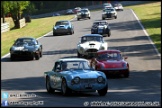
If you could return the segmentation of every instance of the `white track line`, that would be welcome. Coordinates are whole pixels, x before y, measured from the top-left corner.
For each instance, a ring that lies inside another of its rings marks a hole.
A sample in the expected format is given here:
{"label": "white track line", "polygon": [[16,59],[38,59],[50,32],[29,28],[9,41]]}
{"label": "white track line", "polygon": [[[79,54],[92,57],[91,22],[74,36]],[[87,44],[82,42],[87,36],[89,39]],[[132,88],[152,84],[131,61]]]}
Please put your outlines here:
{"label": "white track line", "polygon": [[[36,39],[37,40],[53,32],[51,31],[46,34]],[[7,54],[1,57],[1,59],[2,59],[10,55],[10,53],[7,53]],[[76,14],[74,17],[74,19],[73,17],[70,21],[74,20],[76,18]]]}
{"label": "white track line", "polygon": [[148,38],[150,42],[154,48],[158,56],[161,58],[161,55],[157,49],[155,45],[151,39],[147,32],[141,23],[139,19],[136,15],[132,9],[131,10],[138,22],[145,34]]}

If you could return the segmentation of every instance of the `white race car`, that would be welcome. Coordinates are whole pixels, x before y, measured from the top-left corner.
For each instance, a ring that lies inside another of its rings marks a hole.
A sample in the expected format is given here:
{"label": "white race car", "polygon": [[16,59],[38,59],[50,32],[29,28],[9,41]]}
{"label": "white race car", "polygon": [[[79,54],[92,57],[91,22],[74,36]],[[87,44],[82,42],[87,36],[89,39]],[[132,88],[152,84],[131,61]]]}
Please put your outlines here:
{"label": "white race car", "polygon": [[99,34],[89,34],[85,35],[81,37],[81,42],[80,40],[77,46],[77,56],[80,57],[86,57],[84,56],[89,57],[94,57],[96,55],[97,51],[102,50],[107,50],[108,48],[108,43],[103,40],[103,36]]}
{"label": "white race car", "polygon": [[117,3],[113,5],[115,6],[114,7],[116,11],[120,10],[123,11],[124,10],[122,4],[118,3]]}

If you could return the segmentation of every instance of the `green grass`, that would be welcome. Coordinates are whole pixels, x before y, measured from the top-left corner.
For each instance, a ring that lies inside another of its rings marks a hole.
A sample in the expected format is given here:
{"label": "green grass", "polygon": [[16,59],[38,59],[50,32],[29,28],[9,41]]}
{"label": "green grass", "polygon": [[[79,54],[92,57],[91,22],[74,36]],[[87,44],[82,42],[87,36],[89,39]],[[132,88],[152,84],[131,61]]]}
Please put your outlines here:
{"label": "green grass", "polygon": [[129,8],[133,9],[133,10],[140,20],[142,24],[151,38],[157,48],[160,54],[161,52],[161,2],[155,2],[153,3],[149,3],[140,5],[128,6],[123,8]]}
{"label": "green grass", "polygon": [[52,31],[53,25],[54,25],[56,21],[61,20],[69,20],[73,18],[75,16],[73,15],[67,15],[63,16],[49,17],[37,19],[33,19],[32,18],[31,23],[26,23],[28,24],[24,27],[20,29],[13,29],[7,32],[3,33],[1,33],[1,57],[6,54],[9,53],[9,49],[17,38],[26,36],[30,36],[36,38],[37,38],[51,31]]}

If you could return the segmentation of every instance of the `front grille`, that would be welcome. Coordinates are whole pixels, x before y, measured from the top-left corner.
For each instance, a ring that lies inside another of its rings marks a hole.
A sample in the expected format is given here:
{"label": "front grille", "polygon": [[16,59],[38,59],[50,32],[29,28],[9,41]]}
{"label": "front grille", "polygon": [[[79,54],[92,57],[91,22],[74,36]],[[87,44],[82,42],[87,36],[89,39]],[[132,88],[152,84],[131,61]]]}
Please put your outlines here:
{"label": "front grille", "polygon": [[91,78],[87,79],[82,79],[81,78],[80,83],[96,83],[97,81],[97,79],[95,78]]}
{"label": "front grille", "polygon": [[95,49],[89,49],[85,52],[97,52],[99,50]]}
{"label": "front grille", "polygon": [[14,53],[18,55],[30,55],[32,53],[28,51],[15,51]]}

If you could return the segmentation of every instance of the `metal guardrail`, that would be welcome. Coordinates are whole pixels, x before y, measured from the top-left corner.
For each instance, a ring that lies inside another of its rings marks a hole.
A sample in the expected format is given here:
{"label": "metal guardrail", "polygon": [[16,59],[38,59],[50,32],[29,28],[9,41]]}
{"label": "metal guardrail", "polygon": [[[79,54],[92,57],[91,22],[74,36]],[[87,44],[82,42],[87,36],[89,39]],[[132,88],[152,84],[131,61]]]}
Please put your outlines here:
{"label": "metal guardrail", "polygon": [[8,22],[4,23],[2,23],[1,26],[1,33],[6,32],[10,30],[10,26]]}

